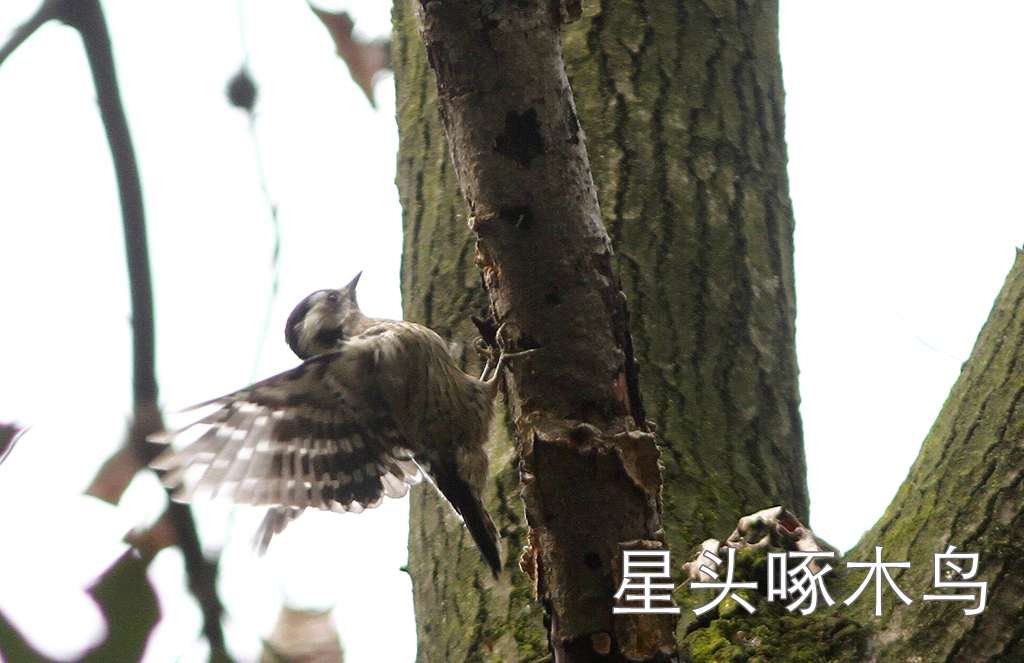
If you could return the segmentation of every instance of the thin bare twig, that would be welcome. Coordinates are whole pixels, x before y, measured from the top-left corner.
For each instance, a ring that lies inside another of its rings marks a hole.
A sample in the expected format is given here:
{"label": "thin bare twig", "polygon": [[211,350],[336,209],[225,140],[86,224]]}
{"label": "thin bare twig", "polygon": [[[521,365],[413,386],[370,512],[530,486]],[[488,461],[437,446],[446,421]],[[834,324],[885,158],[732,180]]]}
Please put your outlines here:
{"label": "thin bare twig", "polygon": [[250,86],[251,95],[247,98],[235,98],[233,91],[229,90],[229,96],[233,104],[245,112],[248,120],[248,130],[253,150],[258,181],[263,197],[269,211],[273,237],[273,245],[271,257],[272,279],[264,319],[257,345],[250,381],[255,382],[259,374],[259,369],[266,342],[271,328],[272,316],[279,290],[280,278],[281,237],[279,215],[279,208],[271,196],[265,172],[256,126],[257,116],[255,105],[258,95],[258,90],[251,78],[248,67],[250,57],[246,35],[244,14],[242,0],[236,0],[239,34],[243,57],[242,67],[232,82],[245,80]]}
{"label": "thin bare twig", "polygon": [[0,49],[0,65],[25,41],[43,24],[56,17],[56,7],[64,0],[45,0],[35,14],[27,21],[16,29],[6,43]]}
{"label": "thin bare twig", "polygon": [[[156,403],[158,391],[155,373],[155,337],[151,280],[142,192],[135,155],[120,97],[107,26],[98,0],[67,0],[60,3],[59,19],[78,30],[82,36],[97,92],[101,116],[112,152],[122,208],[132,306],[134,371],[133,384],[135,419],[129,441],[143,467],[156,456],[157,450],[145,437],[161,429],[162,423]],[[216,563],[206,560],[202,552],[190,509],[172,502],[168,508],[185,559],[190,589],[200,603],[204,618],[204,631],[211,648],[211,659],[228,660],[220,620],[224,610],[216,593]]]}
{"label": "thin bare twig", "polygon": [[133,390],[136,405],[156,402],[157,388],[155,373],[155,343],[151,278],[147,246],[142,191],[136,160],[118,88],[107,26],[98,0],[66,0],[58,3],[58,19],[79,31],[82,36],[96,88],[101,116],[112,153],[122,209],[132,304],[134,367]]}
{"label": "thin bare twig", "polygon": [[[135,472],[125,467],[126,462],[137,470],[146,466],[158,452],[156,446],[146,441],[147,436],[162,429],[162,418],[157,404],[158,388],[155,373],[155,332],[153,299],[142,193],[136,158],[119,92],[107,24],[98,0],[46,0],[34,16],[17,30],[0,51],[0,63],[43,24],[54,18],[76,29],[82,37],[97,93],[101,117],[111,150],[122,210],[131,298],[133,331],[133,380],[134,418],[125,445],[132,453],[119,452],[102,467],[89,490],[106,499],[118,500]],[[186,505],[171,503],[167,514],[173,524],[177,540],[184,554],[190,589],[200,603],[204,617],[204,633],[211,646],[211,660],[229,661],[220,622],[224,610],[216,593],[217,564],[203,557],[192,514]]]}

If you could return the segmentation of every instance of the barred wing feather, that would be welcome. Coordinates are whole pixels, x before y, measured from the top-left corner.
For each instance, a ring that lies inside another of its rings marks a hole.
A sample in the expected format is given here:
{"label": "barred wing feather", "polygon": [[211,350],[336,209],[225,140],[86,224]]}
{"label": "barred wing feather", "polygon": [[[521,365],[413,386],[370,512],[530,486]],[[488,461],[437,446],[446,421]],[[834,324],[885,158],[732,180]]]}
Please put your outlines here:
{"label": "barred wing feather", "polygon": [[156,469],[168,470],[163,480],[167,487],[177,489],[173,498],[187,502],[198,496],[227,498],[237,504],[280,506],[273,529],[280,529],[306,507],[357,512],[379,505],[383,497],[402,497],[423,475],[394,419],[368,377],[378,369],[383,356],[378,345],[384,340],[378,336],[360,337],[340,350],[313,357],[298,367],[203,405],[221,405],[219,409],[189,426],[154,441],[168,442],[195,426],[208,427],[194,442],[181,450],[169,449],[151,464]]}

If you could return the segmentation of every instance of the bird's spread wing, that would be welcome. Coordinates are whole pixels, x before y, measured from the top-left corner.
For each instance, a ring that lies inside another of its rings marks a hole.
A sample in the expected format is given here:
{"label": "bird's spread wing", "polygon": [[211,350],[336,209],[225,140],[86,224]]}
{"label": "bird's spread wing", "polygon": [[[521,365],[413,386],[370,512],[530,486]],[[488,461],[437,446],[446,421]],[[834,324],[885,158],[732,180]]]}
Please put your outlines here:
{"label": "bird's spread wing", "polygon": [[162,480],[168,488],[176,488],[175,499],[189,502],[196,496],[225,497],[237,504],[266,505],[299,509],[307,507],[356,512],[379,505],[384,495],[401,498],[422,475],[389,411],[378,400],[361,372],[372,371],[379,353],[372,342],[363,342],[309,359],[300,366],[207,404],[222,407],[186,428],[162,436],[155,441],[168,442],[195,426],[208,427],[193,443],[180,450],[169,449],[152,463],[153,468],[167,471]]}

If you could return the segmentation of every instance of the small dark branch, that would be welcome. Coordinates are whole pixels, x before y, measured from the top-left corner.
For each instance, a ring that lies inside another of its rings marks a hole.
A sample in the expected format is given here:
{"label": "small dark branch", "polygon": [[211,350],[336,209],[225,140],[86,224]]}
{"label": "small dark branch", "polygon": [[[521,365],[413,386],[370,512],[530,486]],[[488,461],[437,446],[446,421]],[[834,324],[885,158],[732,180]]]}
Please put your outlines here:
{"label": "small dark branch", "polygon": [[25,431],[12,424],[0,424],[0,463],[3,463],[10,454],[18,440]]}
{"label": "small dark branch", "polygon": [[122,209],[132,306],[134,367],[133,390],[136,408],[145,403],[156,403],[157,387],[155,372],[155,348],[152,291],[141,185],[135,156],[119,92],[107,26],[98,0],[65,0],[55,3],[56,18],[78,30],[82,36],[97,93],[101,117],[112,153]]}
{"label": "small dark branch", "polygon": [[199,603],[204,619],[203,632],[209,642],[211,650],[210,661],[232,661],[226,650],[221,624],[221,620],[224,610],[216,591],[216,584],[218,569],[217,562],[206,559],[202,551],[191,510],[187,505],[175,502],[170,502],[167,513],[170,518],[185,559],[186,574],[189,580],[189,588]]}
{"label": "small dark branch", "polygon": [[0,49],[0,65],[25,41],[43,24],[56,17],[57,8],[64,0],[46,0],[29,20],[15,30],[9,39]]}
{"label": "small dark branch", "polygon": [[[134,453],[120,452],[104,465],[89,491],[110,500],[117,500],[136,470],[146,466],[155,454],[154,447],[145,441],[147,436],[162,429],[161,415],[157,406],[158,389],[155,373],[155,341],[153,299],[142,193],[137,164],[117,83],[108,29],[98,0],[47,0],[34,17],[17,31],[2,53],[4,57],[47,20],[55,18],[78,30],[82,37],[96,88],[101,117],[112,153],[122,210],[132,307],[134,368],[133,377],[134,418],[125,447]],[[216,593],[217,565],[203,556],[192,515],[187,506],[171,503],[168,512],[178,542],[184,554],[190,589],[200,603],[204,616],[204,632],[211,646],[211,661],[229,661],[220,621],[224,610]]]}

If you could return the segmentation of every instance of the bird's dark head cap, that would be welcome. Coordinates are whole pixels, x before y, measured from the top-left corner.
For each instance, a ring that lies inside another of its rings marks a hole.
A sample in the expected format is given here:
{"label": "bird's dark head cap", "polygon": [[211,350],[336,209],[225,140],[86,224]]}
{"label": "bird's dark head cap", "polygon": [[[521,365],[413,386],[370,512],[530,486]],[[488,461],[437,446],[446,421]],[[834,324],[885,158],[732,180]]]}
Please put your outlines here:
{"label": "bird's dark head cap", "polygon": [[330,350],[353,333],[352,322],[364,318],[358,306],[356,298],[356,288],[362,272],[358,272],[349,284],[337,290],[319,290],[304,298],[293,310],[286,323],[285,339],[291,349],[303,360]]}

